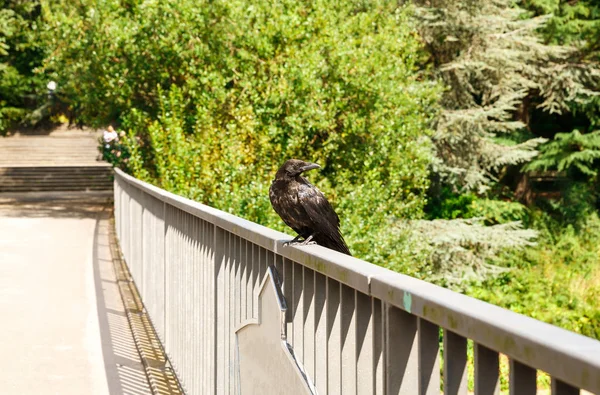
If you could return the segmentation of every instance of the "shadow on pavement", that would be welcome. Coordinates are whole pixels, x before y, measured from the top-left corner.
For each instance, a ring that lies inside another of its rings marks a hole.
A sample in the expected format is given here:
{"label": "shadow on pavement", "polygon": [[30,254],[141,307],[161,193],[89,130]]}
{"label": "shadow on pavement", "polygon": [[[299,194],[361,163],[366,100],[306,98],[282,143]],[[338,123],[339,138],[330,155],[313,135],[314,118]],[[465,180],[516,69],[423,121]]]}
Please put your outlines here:
{"label": "shadow on pavement", "polygon": [[112,208],[112,193],[61,192],[63,193],[44,193],[0,194],[0,216],[6,217],[37,218],[98,218],[101,214],[106,216],[107,219],[110,214],[108,208]]}
{"label": "shadow on pavement", "polygon": [[122,300],[113,266],[113,260],[109,243],[109,228],[113,207],[112,193],[97,193],[63,192],[61,193],[42,193],[0,194],[0,227],[4,218],[92,219],[95,223],[93,241],[92,261],[93,265],[93,284],[96,304],[95,308],[98,320],[104,369],[109,395],[129,394],[134,395],[147,395],[152,393],[145,370],[133,337]]}
{"label": "shadow on pavement", "polygon": [[117,280],[113,267],[113,258],[109,246],[109,216],[99,213],[100,217],[96,223],[94,247],[94,274],[97,308],[106,376],[110,395],[119,395],[123,394],[140,395],[151,394],[147,376],[132,334],[118,287]]}

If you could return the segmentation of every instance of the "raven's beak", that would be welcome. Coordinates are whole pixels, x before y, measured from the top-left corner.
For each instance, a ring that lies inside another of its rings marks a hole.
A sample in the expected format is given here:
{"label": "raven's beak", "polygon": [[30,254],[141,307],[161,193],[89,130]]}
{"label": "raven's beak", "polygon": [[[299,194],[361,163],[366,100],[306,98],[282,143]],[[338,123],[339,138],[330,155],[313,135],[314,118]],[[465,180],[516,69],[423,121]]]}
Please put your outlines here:
{"label": "raven's beak", "polygon": [[320,166],[318,164],[314,163],[306,163],[308,164],[304,166],[299,169],[303,172],[314,169],[320,168]]}

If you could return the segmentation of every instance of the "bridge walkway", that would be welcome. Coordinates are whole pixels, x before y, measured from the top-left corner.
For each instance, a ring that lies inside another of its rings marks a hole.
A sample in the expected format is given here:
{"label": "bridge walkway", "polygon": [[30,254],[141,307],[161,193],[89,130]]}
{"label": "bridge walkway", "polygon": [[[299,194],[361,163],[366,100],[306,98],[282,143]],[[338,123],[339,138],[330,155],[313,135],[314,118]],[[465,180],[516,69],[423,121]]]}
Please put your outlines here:
{"label": "bridge walkway", "polygon": [[41,394],[80,395],[85,394],[136,395],[177,393],[178,389],[168,382],[161,383],[152,371],[160,373],[161,365],[147,358],[148,349],[157,355],[163,352],[152,344],[140,344],[140,332],[145,339],[152,330],[135,322],[145,322],[136,299],[133,285],[119,266],[119,253],[111,242],[110,231],[113,207],[111,166],[98,158],[98,132],[61,127],[50,131],[24,131],[0,139],[0,324],[0,393],[11,395]]}
{"label": "bridge walkway", "polygon": [[41,195],[26,198],[0,198],[0,314],[3,323],[0,327],[0,355],[4,356],[0,373],[1,392],[7,394],[151,394],[150,387],[130,329],[114,272],[108,233],[111,198],[62,193],[53,196]]}

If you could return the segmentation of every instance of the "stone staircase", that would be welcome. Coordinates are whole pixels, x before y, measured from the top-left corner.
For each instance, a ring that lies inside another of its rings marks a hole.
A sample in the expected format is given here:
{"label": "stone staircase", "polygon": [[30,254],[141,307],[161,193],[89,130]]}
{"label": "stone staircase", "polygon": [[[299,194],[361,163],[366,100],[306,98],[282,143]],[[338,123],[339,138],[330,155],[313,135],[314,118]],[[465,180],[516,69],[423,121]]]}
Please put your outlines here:
{"label": "stone staircase", "polygon": [[61,130],[44,135],[17,135],[0,139],[0,193],[8,192],[12,193],[25,192],[68,191],[112,191],[112,167],[107,163],[99,160],[97,133],[78,130]]}

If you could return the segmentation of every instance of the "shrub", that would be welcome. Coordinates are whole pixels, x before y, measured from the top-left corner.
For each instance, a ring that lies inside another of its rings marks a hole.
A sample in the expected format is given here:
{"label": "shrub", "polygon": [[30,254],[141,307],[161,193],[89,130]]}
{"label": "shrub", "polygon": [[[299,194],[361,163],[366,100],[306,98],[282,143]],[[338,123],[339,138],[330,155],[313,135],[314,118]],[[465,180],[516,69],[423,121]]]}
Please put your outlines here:
{"label": "shrub", "polygon": [[34,73],[35,68],[41,65],[43,60],[45,47],[36,38],[35,31],[39,22],[39,1],[0,0],[0,136],[6,133],[7,129],[17,123],[29,121],[35,123],[37,113],[32,111],[41,103],[45,103],[45,84],[43,77]]}
{"label": "shrub", "polygon": [[[268,188],[277,168],[288,158],[296,157],[320,163],[322,169],[307,176],[321,188],[337,208],[351,248],[359,256],[380,263],[412,257],[407,247],[398,242],[388,229],[390,218],[421,218],[428,184],[428,167],[432,156],[427,126],[434,113],[439,90],[436,84],[424,81],[418,71],[422,50],[407,8],[388,1],[338,3],[334,1],[297,2],[289,0],[248,2],[244,1],[203,2],[179,1],[133,3],[126,9],[117,2],[82,2],[75,16],[71,5],[47,5],[53,10],[47,34],[69,43],[58,49],[48,66],[86,122],[99,125],[117,117],[129,134],[121,141],[131,156],[125,167],[133,174],[172,191],[272,227],[286,229],[269,205]],[[57,12],[67,6],[71,14]]]}

